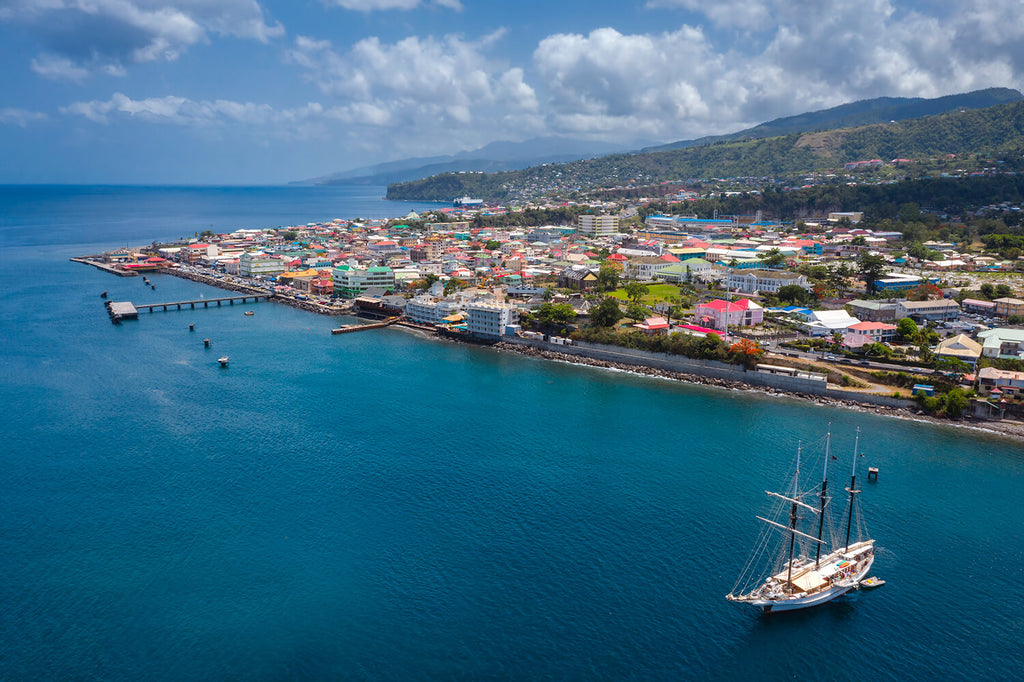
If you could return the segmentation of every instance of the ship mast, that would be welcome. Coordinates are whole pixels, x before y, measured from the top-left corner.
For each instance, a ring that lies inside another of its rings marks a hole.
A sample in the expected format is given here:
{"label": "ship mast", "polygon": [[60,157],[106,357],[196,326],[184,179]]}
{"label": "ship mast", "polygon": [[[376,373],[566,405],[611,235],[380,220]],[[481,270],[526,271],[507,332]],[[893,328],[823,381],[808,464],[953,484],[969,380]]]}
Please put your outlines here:
{"label": "ship mast", "polygon": [[819,568],[821,546],[821,542],[823,534],[823,526],[825,514],[825,508],[827,501],[827,485],[828,481],[827,476],[828,464],[830,456],[830,444],[831,434],[829,425],[829,430],[826,436],[825,454],[823,475],[821,489],[819,497],[820,503],[820,511],[818,535],[819,542],[816,545],[815,568]]}
{"label": "ship mast", "polygon": [[789,591],[793,592],[792,577],[792,573],[795,543],[795,538],[797,533],[796,529],[798,518],[799,478],[801,447],[799,444],[798,448],[793,488],[793,495],[790,513],[790,536],[789,555],[787,583]]}
{"label": "ship mast", "polygon": [[850,487],[846,489],[850,494],[848,520],[846,535],[846,551],[849,548],[852,523],[853,510],[855,498],[855,494],[859,492],[855,486],[857,462],[857,453],[859,446],[859,427],[856,432]]}

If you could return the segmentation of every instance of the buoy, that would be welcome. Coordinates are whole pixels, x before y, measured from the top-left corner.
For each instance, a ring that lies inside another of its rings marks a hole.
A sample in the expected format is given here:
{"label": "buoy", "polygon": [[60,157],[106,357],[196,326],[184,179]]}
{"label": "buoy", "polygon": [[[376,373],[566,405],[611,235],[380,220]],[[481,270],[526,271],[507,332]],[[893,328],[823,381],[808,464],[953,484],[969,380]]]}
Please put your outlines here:
{"label": "buoy", "polygon": [[189,326],[189,330],[190,332],[194,332],[195,328],[194,323],[190,323]]}
{"label": "buoy", "polygon": [[211,341],[209,338],[205,338],[204,341],[204,345],[206,348],[210,348],[211,346]]}

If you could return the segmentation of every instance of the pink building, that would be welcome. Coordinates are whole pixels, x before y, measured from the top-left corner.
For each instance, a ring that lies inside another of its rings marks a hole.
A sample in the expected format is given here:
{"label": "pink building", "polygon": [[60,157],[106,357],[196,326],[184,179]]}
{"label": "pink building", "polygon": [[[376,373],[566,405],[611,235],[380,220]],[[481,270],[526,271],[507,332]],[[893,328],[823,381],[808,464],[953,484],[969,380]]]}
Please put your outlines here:
{"label": "pink building", "polygon": [[748,299],[741,299],[728,303],[722,300],[718,299],[709,302],[698,304],[695,308],[695,323],[719,330],[724,330],[727,322],[729,327],[750,326],[760,324],[763,320],[763,307]]}
{"label": "pink building", "polygon": [[847,327],[843,339],[843,344],[849,349],[858,349],[867,344],[886,342],[893,340],[898,326],[886,323],[865,321]]}

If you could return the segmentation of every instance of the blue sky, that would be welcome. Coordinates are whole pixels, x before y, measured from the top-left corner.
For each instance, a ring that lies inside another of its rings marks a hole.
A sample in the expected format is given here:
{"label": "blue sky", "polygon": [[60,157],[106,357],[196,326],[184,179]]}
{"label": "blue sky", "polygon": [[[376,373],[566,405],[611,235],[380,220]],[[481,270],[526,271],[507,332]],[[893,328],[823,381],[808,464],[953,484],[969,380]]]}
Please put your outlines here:
{"label": "blue sky", "polygon": [[626,144],[664,142],[733,131],[771,119],[875,96],[937,96],[995,86],[1021,88],[1024,83],[1024,3],[1019,0],[716,0],[514,0],[0,0],[0,182],[203,184],[274,184],[405,157],[455,153],[496,141],[554,135]]}

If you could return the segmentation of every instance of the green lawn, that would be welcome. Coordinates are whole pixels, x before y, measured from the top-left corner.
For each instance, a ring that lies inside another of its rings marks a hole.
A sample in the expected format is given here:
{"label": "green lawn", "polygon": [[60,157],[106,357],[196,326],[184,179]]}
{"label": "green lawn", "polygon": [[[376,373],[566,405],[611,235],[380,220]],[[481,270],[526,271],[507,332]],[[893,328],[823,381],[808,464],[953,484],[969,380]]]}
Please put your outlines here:
{"label": "green lawn", "polygon": [[[641,299],[641,304],[649,306],[662,301],[667,301],[677,298],[680,294],[680,287],[670,284],[648,284],[648,294]],[[629,300],[626,294],[624,288],[620,288],[606,295],[625,301]]]}

